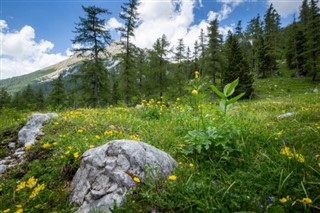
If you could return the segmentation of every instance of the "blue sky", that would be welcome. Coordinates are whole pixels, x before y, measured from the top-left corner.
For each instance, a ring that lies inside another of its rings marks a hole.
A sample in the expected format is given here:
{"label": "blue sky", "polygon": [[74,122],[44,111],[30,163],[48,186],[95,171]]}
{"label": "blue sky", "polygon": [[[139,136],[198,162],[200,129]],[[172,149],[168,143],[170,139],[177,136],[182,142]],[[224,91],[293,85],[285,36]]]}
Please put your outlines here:
{"label": "blue sky", "polygon": [[[118,0],[16,0],[1,0],[0,9],[1,47],[0,79],[16,76],[32,72],[56,63],[67,58],[70,54],[70,50],[72,46],[71,40],[74,36],[73,32],[76,22],[79,22],[79,16],[85,15],[80,5],[94,5],[108,9],[112,14],[104,17],[106,20],[106,27],[111,30],[114,39],[118,39],[118,34],[114,29],[121,26],[121,21],[118,16],[120,11],[120,6],[126,1]],[[142,48],[150,48],[156,39],[165,33],[172,45],[176,45],[178,38],[183,38],[185,44],[192,49],[195,41],[198,37],[201,29],[205,30],[210,20],[218,18],[220,25],[220,33],[226,35],[229,30],[233,30],[239,20],[242,20],[243,29],[245,29],[247,22],[259,13],[262,18],[269,5],[272,2],[281,16],[282,25],[285,26],[292,21],[293,14],[297,13],[302,0],[266,0],[262,1],[256,0],[142,0],[139,10],[141,18],[140,25],[136,30],[136,36],[133,42],[138,46]]]}

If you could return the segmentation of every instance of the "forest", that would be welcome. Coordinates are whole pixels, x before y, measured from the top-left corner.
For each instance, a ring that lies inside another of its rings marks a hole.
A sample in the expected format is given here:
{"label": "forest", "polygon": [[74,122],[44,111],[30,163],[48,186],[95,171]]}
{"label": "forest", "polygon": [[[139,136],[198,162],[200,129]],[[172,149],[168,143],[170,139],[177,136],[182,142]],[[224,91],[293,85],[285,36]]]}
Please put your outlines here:
{"label": "forest", "polygon": [[134,106],[144,99],[167,97],[168,101],[186,95],[190,87],[190,80],[194,78],[194,72],[198,71],[203,80],[201,88],[207,96],[208,100],[215,99],[214,95],[208,89],[209,85],[215,85],[220,88],[239,77],[238,93],[246,92],[244,98],[251,99],[259,95],[252,89],[256,78],[268,78],[280,76],[279,65],[286,64],[291,71],[291,77],[306,77],[313,81],[317,80],[319,71],[320,43],[320,21],[319,8],[316,0],[303,0],[298,17],[293,16],[293,23],[281,29],[280,17],[272,4],[262,17],[258,14],[247,23],[247,28],[243,29],[241,20],[239,20],[234,33],[230,32],[224,40],[218,30],[219,24],[217,20],[211,21],[206,34],[202,30],[192,49],[184,45],[183,38],[179,39],[176,44],[170,44],[165,35],[157,39],[151,50],[137,48],[132,42],[134,31],[139,20],[137,9],[138,1],[130,0],[129,3],[124,3],[120,17],[126,25],[118,30],[121,34],[122,52],[116,56],[120,63],[116,72],[110,73],[105,65],[105,59],[109,57],[105,51],[105,46],[113,42],[109,31],[102,27],[106,23],[102,15],[110,14],[108,10],[94,6],[83,7],[87,17],[81,17],[74,30],[75,37],[71,40],[75,44],[81,44],[81,48],[73,49],[75,55],[85,59],[78,73],[68,80],[61,77],[57,78],[52,84],[49,92],[44,92],[41,88],[30,85],[15,94],[8,94],[5,87],[0,90],[0,108],[7,107],[14,107],[20,109],[27,109],[38,110],[48,107],[60,108],[69,107],[92,107],[122,104],[129,106]]}

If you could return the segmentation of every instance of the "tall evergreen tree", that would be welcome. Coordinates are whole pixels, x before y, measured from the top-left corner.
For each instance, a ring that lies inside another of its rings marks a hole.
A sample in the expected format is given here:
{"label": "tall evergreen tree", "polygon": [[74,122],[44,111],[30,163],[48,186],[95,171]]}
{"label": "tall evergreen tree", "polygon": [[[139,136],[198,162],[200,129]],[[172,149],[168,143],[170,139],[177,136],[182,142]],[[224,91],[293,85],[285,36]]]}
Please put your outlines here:
{"label": "tall evergreen tree", "polygon": [[60,74],[58,78],[54,81],[52,85],[52,89],[48,95],[47,100],[47,101],[50,105],[54,107],[61,106],[61,107],[65,106],[66,101],[66,97],[64,84],[62,75]]}
{"label": "tall evergreen tree", "polygon": [[6,88],[2,87],[0,89],[0,110],[5,107],[9,107],[11,103],[11,97],[9,93],[8,93]]}
{"label": "tall evergreen tree", "polygon": [[[208,63],[210,67],[211,71],[211,83],[214,85],[216,85],[216,78],[218,67],[218,55],[220,52],[221,45],[222,41],[222,38],[218,31],[218,23],[217,18],[209,23],[208,32],[209,43],[208,48]],[[216,94],[212,93],[213,99],[215,99],[215,95]]]}
{"label": "tall evergreen tree", "polygon": [[227,69],[223,76],[223,83],[226,84],[231,82],[238,78],[239,78],[239,83],[236,90],[233,95],[236,96],[241,93],[245,92],[244,98],[250,98],[251,95],[253,91],[253,82],[254,82],[252,74],[250,72],[249,64],[245,58],[239,42],[237,36],[230,33],[229,34],[229,35],[226,42],[227,50],[227,58],[228,62]]}
{"label": "tall evergreen tree", "polygon": [[84,88],[86,94],[88,91],[92,91],[92,93],[88,93],[88,100],[96,107],[99,103],[100,99],[102,95],[101,92],[103,89],[107,89],[107,72],[105,67],[104,67],[100,53],[105,53],[105,46],[110,43],[111,39],[110,32],[105,27],[106,22],[105,19],[99,18],[99,15],[106,14],[112,14],[106,9],[101,8],[94,6],[90,6],[86,7],[82,6],[82,7],[86,14],[86,18],[80,17],[80,22],[76,24],[75,30],[73,31],[76,35],[72,42],[74,44],[80,44],[80,47],[74,49],[74,52],[80,56],[90,57],[89,59],[80,70],[81,74],[76,76],[81,78],[82,84],[90,82],[88,86],[82,86],[79,88]]}
{"label": "tall evergreen tree", "polygon": [[119,56],[122,58],[122,66],[121,81],[126,104],[129,105],[131,96],[135,95],[136,79],[136,75],[134,65],[134,54],[133,50],[134,50],[133,44],[131,44],[131,38],[134,37],[134,30],[137,26],[138,18],[137,6],[139,5],[138,0],[129,0],[129,3],[124,3],[123,7],[121,5],[122,11],[119,16],[125,22],[123,27],[119,28],[125,49],[124,53]]}
{"label": "tall evergreen tree", "polygon": [[167,39],[166,35],[164,35],[160,38],[158,38],[153,46],[153,51],[155,62],[155,70],[157,70],[157,79],[159,87],[159,97],[162,97],[166,86],[166,72],[167,62],[166,58],[168,53],[169,53],[169,49],[168,49],[170,45],[169,41]]}
{"label": "tall evergreen tree", "polygon": [[200,75],[203,75],[204,74],[205,58],[207,43],[206,37],[204,32],[202,28],[200,34],[199,39],[200,43],[199,44],[200,53],[199,64],[200,70],[199,68]]}
{"label": "tall evergreen tree", "polygon": [[262,23],[260,19],[260,15],[258,13],[257,17],[254,18],[249,21],[246,32],[249,42],[250,40],[251,48],[251,63],[252,69],[256,72],[258,72],[257,59],[257,51],[259,38],[261,37],[263,32],[262,27]]}
{"label": "tall evergreen tree", "polygon": [[265,22],[264,33],[265,45],[267,45],[268,46],[267,53],[270,60],[268,65],[270,74],[271,77],[273,75],[273,71],[277,68],[277,58],[279,58],[279,42],[280,22],[280,16],[277,12],[272,3],[271,3],[264,17],[264,24]]}
{"label": "tall evergreen tree", "polygon": [[178,44],[176,48],[175,56],[175,60],[177,63],[177,65],[175,73],[175,79],[177,83],[177,87],[180,97],[182,94],[183,82],[188,78],[187,75],[187,73],[183,61],[184,63],[185,57],[186,59],[185,52],[185,47],[184,43],[183,38],[179,39],[178,40]]}
{"label": "tall evergreen tree", "polygon": [[311,80],[315,82],[317,74],[319,71],[320,51],[320,14],[319,12],[320,10],[318,6],[318,0],[310,0],[309,13],[308,30],[308,49],[310,53],[309,63],[311,68],[311,76],[312,74]]}

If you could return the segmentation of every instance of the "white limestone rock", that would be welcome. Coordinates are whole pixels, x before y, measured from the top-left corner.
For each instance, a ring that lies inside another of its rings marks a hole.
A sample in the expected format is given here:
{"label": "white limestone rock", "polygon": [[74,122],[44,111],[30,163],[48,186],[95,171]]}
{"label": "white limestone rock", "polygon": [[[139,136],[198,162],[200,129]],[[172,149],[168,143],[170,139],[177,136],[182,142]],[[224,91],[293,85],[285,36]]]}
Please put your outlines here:
{"label": "white limestone rock", "polygon": [[42,127],[44,122],[53,117],[58,116],[56,113],[48,113],[46,114],[32,114],[30,118],[27,122],[26,126],[25,126],[19,131],[18,135],[18,139],[19,143],[23,144],[25,147],[31,144],[33,144],[37,135],[43,135],[44,133],[40,130]]}
{"label": "white limestone rock", "polygon": [[[132,174],[137,177],[143,182],[148,174],[154,179],[163,176],[168,176],[170,171],[177,165],[176,161],[168,154],[154,147],[143,142],[139,142],[131,140],[115,140],[101,146],[86,151],[81,157],[80,167],[75,175],[71,184],[71,203],[81,206],[76,213],[88,213],[95,210],[105,212],[109,212],[113,208],[115,203],[119,206],[123,204],[125,196],[133,182]],[[147,174],[147,170],[152,172]]]}

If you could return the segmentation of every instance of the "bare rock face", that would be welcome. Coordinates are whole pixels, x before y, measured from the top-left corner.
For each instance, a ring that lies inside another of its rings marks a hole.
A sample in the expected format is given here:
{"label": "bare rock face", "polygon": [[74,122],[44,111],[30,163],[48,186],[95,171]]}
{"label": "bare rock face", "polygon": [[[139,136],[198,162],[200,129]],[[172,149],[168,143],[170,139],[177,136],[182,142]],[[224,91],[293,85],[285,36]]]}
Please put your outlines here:
{"label": "bare rock face", "polygon": [[25,126],[19,131],[18,135],[18,139],[19,143],[24,144],[25,147],[31,144],[33,144],[35,139],[37,135],[43,135],[43,133],[40,129],[42,128],[44,122],[52,117],[59,116],[55,113],[49,113],[45,114],[32,114],[30,118],[27,122],[26,126]]}
{"label": "bare rock face", "polygon": [[143,182],[148,174],[153,178],[169,175],[163,173],[164,170],[168,172],[177,165],[176,161],[168,154],[148,144],[131,140],[115,140],[99,147],[94,148],[87,151],[81,156],[81,160],[80,167],[75,175],[71,184],[71,203],[81,206],[76,213],[88,213],[96,210],[104,212],[109,212],[113,208],[115,203],[119,206],[124,202],[124,198],[130,187],[133,181],[133,175],[138,178]]}

